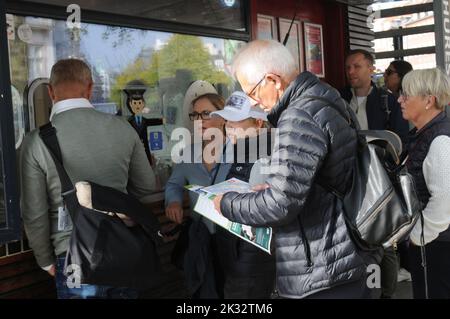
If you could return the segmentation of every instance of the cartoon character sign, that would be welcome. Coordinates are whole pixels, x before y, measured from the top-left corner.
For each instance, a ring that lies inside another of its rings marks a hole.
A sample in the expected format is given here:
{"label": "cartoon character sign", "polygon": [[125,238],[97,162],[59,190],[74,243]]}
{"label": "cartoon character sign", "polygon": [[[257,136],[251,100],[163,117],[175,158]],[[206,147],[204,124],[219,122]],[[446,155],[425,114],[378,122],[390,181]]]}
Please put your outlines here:
{"label": "cartoon character sign", "polygon": [[[149,112],[146,107],[144,95],[146,91],[146,85],[143,81],[139,80],[133,80],[128,83],[123,91],[124,91],[127,97],[126,102],[127,107],[132,115],[128,118],[128,122],[131,124],[138,134],[142,142],[143,142],[146,154],[151,165],[154,164],[150,150],[147,129],[149,126],[162,125],[163,123],[162,119],[150,119],[143,117],[143,113]],[[162,147],[161,145],[158,146]]]}
{"label": "cartoon character sign", "polygon": [[135,116],[142,116],[142,112],[144,111],[145,106],[145,102],[144,95],[146,91],[146,86],[144,82],[140,80],[133,80],[126,85],[124,91],[127,96],[126,104],[129,111]]}

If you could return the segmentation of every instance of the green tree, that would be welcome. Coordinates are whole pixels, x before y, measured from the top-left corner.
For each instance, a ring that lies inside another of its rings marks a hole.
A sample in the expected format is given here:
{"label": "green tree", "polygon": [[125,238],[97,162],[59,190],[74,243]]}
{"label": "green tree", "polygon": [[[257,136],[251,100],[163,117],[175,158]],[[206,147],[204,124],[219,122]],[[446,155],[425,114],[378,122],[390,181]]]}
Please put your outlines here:
{"label": "green tree", "polygon": [[153,53],[150,61],[146,61],[142,58],[137,58],[134,62],[127,66],[123,72],[117,77],[113,87],[112,100],[116,103],[120,101],[120,92],[130,80],[141,79],[151,86],[156,85],[159,79],[174,77],[177,70],[186,69],[192,72],[194,79],[200,79],[208,81],[212,83],[223,83],[227,85],[231,84],[232,80],[222,71],[217,70],[211,61],[211,57],[208,51],[204,46],[202,41],[199,37],[186,35],[174,34],[163,48],[159,51]]}
{"label": "green tree", "polygon": [[147,69],[145,65],[149,63],[145,61],[141,58],[138,58],[131,64],[127,66],[123,72],[116,77],[114,86],[113,87],[111,95],[111,100],[120,105],[121,95],[121,91],[125,88],[127,83],[131,81],[136,79],[140,79],[144,80],[148,84],[155,84],[157,81],[149,81],[148,75],[146,73]]}

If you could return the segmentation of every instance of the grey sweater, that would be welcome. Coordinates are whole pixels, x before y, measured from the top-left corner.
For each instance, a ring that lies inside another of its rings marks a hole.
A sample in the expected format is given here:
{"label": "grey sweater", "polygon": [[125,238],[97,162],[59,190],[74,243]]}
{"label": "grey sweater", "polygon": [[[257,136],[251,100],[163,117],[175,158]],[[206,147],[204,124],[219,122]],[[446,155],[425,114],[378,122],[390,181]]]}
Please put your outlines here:
{"label": "grey sweater", "polygon": [[[134,129],[124,120],[116,116],[104,114],[92,108],[78,108],[65,111],[54,116],[52,122],[57,131],[58,140],[61,148],[63,163],[73,183],[80,181],[87,180],[135,195],[141,201],[146,202],[146,198],[155,190],[155,177],[145,154],[144,148]],[[21,209],[25,230],[38,264],[43,267],[53,264],[56,256],[67,251],[71,231],[58,231],[58,208],[62,206],[61,185],[54,163],[44,144],[40,138],[38,130],[34,130],[26,136],[22,147],[20,159],[21,179]]]}

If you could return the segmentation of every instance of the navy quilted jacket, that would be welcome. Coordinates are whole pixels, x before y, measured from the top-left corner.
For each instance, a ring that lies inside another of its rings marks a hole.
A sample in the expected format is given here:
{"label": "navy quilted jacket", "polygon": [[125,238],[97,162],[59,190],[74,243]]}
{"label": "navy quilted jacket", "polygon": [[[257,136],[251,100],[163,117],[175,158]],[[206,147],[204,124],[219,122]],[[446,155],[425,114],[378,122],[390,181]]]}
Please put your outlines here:
{"label": "navy quilted jacket", "polygon": [[317,183],[318,177],[340,192],[345,192],[351,176],[356,154],[356,133],[336,111],[319,100],[308,100],[303,98],[308,95],[321,96],[344,108],[344,103],[337,90],[322,82],[310,72],[302,72],[289,86],[278,103],[271,111],[269,119],[274,126],[278,128],[279,142],[275,141],[274,151],[272,155],[272,170],[267,182],[270,187],[263,191],[245,194],[227,193],[220,204],[223,215],[233,221],[255,226],[272,226],[274,230],[277,267],[277,286],[280,296],[290,298],[301,298],[329,288],[359,280],[366,274],[366,266],[362,254],[357,251],[347,232],[340,201]]}

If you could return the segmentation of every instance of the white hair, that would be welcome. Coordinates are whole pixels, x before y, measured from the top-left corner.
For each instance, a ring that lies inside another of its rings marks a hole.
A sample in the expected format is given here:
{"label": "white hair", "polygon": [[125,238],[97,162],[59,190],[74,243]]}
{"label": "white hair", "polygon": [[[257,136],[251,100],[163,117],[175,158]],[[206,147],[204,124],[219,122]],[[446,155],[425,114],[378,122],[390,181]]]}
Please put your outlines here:
{"label": "white hair", "polygon": [[448,76],[443,73],[439,68],[432,68],[430,69],[414,70],[407,73],[402,80],[402,88],[406,95],[415,96],[424,96],[431,95],[436,97],[436,107],[441,110],[445,108],[445,106],[449,104],[450,100],[450,80]]}
{"label": "white hair", "polygon": [[234,76],[238,73],[244,75],[249,84],[255,84],[263,78],[265,74],[272,73],[277,75],[286,80],[292,80],[298,73],[298,69],[297,64],[289,50],[279,42],[272,40],[255,40],[242,47],[238,53],[235,56],[233,61],[232,70]]}

